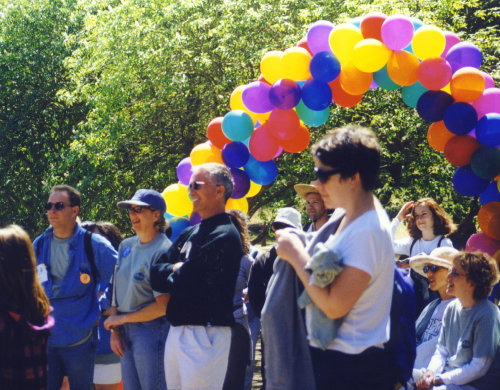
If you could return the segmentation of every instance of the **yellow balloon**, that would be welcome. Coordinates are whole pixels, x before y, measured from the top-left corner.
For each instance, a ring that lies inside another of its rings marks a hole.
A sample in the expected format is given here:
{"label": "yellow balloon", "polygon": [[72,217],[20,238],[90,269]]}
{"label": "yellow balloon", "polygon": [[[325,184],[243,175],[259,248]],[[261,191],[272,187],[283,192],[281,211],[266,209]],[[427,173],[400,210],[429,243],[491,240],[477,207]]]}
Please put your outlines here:
{"label": "yellow balloon", "polygon": [[445,87],[441,88],[441,92],[442,91],[446,92],[451,95],[451,83],[449,82]]}
{"label": "yellow balloon", "polygon": [[224,164],[222,158],[221,151],[215,146],[208,143],[204,143],[195,146],[190,153],[191,163],[192,166],[206,163],[210,162],[214,162]]}
{"label": "yellow balloon", "polygon": [[232,93],[230,97],[230,109],[233,110],[246,110],[246,108],[243,103],[242,98],[242,94],[246,86],[245,85],[241,85],[237,87],[236,87]]}
{"label": "yellow balloon", "polygon": [[262,186],[252,181],[250,181],[250,188],[246,196],[245,197],[247,198],[252,197],[258,194],[260,191],[262,187]]}
{"label": "yellow balloon", "polygon": [[193,207],[192,203],[188,195],[187,186],[177,183],[179,184],[171,184],[163,191],[162,196],[164,197],[167,207],[167,212],[175,216],[181,217],[192,213]]}
{"label": "yellow balloon", "polygon": [[330,32],[329,41],[330,46],[333,52],[342,64],[346,64],[352,60],[354,49],[357,43],[364,39],[359,29],[355,26],[351,24],[342,24],[337,26]]}
{"label": "yellow balloon", "polygon": [[412,40],[412,48],[413,52],[420,60],[424,60],[428,58],[439,57],[442,53],[446,44],[446,39],[443,32],[438,28],[434,26],[423,26],[416,31]]}
{"label": "yellow balloon", "polygon": [[265,79],[268,83],[272,84],[282,77],[283,72],[282,70],[281,57],[284,52],[278,51],[270,51],[264,55],[261,61],[260,66],[260,70]]}
{"label": "yellow balloon", "polygon": [[286,50],[281,57],[281,64],[283,71],[283,78],[298,81],[306,80],[311,78],[309,67],[310,62],[312,57],[309,52],[305,49],[301,47],[293,47]]}
{"label": "yellow balloon", "polygon": [[392,51],[386,47],[383,43],[375,39],[369,38],[358,42],[354,48],[353,55],[353,65],[363,72],[376,72],[385,66]]}
{"label": "yellow balloon", "polygon": [[243,211],[244,213],[248,213],[248,202],[246,198],[242,198],[238,199],[229,198],[226,203],[226,210],[233,209],[235,209]]}

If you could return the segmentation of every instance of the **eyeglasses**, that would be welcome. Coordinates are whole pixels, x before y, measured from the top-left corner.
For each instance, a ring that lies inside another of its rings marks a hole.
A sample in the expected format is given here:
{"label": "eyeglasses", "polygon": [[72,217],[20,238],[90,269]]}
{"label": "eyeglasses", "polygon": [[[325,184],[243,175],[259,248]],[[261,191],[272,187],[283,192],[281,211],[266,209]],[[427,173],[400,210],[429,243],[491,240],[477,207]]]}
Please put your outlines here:
{"label": "eyeglasses", "polygon": [[57,202],[53,203],[51,202],[47,202],[45,205],[45,209],[46,211],[50,211],[53,208],[58,211],[62,210],[66,207],[72,207],[74,206],[64,204],[64,202]]}
{"label": "eyeglasses", "polygon": [[457,278],[463,276],[467,276],[464,274],[458,273],[455,269],[451,269],[453,270],[449,271],[449,276],[450,274],[453,278]]}
{"label": "eyeglasses", "polygon": [[[192,190],[191,189],[195,190],[199,190],[202,185],[206,185],[207,183],[203,181],[195,181],[188,184],[188,190]],[[223,186],[223,184],[215,183],[214,186]],[[210,184],[209,182],[208,184]]]}
{"label": "eyeglasses", "polygon": [[424,273],[428,273],[429,269],[432,273],[436,273],[439,270],[444,268],[433,264],[431,265],[427,265],[423,267],[423,271]]}
{"label": "eyeglasses", "polygon": [[152,210],[152,208],[148,206],[129,206],[128,209],[129,213],[135,213],[139,214],[142,213],[143,210]]}
{"label": "eyeglasses", "polygon": [[324,184],[328,181],[330,177],[336,174],[341,173],[341,170],[337,169],[331,170],[326,170],[315,166],[314,171],[316,173],[316,177],[320,182],[320,183]]}

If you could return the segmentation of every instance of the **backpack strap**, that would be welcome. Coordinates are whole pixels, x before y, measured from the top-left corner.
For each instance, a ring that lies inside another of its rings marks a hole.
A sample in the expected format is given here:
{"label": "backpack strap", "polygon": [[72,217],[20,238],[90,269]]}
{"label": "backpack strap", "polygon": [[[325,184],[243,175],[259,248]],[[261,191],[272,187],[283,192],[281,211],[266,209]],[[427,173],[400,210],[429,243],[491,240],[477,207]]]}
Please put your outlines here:
{"label": "backpack strap", "polygon": [[415,240],[414,238],[410,247],[409,253],[409,257],[413,256],[412,255],[412,253],[414,246],[418,239],[415,238]]}
{"label": "backpack strap", "polygon": [[437,247],[440,247],[442,242],[443,241],[445,237],[443,236],[441,236],[440,241],[439,239]]}
{"label": "backpack strap", "polygon": [[93,278],[96,283],[99,277],[99,273],[95,264],[95,262],[91,238],[92,240],[92,232],[87,230],[85,233],[84,240],[84,246],[87,258],[90,264]]}

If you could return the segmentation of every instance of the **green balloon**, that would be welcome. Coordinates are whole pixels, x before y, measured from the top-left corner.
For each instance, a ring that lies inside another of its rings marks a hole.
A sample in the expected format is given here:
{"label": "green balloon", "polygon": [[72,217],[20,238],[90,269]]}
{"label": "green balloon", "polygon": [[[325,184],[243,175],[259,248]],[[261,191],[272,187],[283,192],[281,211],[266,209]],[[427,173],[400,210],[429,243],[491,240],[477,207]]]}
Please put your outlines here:
{"label": "green balloon", "polygon": [[329,107],[319,111],[312,110],[305,105],[301,99],[297,105],[296,105],[295,109],[301,120],[307,125],[313,127],[321,126],[326,122],[329,117],[330,111]]}

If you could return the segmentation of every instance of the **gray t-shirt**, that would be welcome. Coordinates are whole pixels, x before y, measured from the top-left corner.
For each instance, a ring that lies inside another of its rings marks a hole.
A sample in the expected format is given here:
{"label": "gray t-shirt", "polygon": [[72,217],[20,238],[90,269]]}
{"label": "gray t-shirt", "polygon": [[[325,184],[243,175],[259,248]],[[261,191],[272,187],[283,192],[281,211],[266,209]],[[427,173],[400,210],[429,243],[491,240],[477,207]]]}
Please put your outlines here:
{"label": "gray t-shirt", "polygon": [[[458,299],[451,302],[446,309],[443,321],[443,326],[439,338],[439,344],[445,346],[449,353],[444,372],[450,371],[468,364],[474,358],[494,358],[500,350],[500,312],[496,306],[487,300],[478,301],[471,309],[464,309]],[[499,373],[497,361],[495,361],[490,368],[487,374],[483,377],[469,384],[482,389],[496,388],[488,385],[497,382]],[[477,381],[481,381],[481,386],[475,385]]]}
{"label": "gray t-shirt", "polygon": [[134,312],[146,306],[154,301],[156,296],[161,294],[153,291],[150,282],[150,270],[152,263],[168,250],[171,245],[170,241],[164,234],[160,234],[152,241],[145,244],[141,244],[138,236],[131,237],[123,241],[120,245],[118,251],[118,257],[115,280],[115,295],[118,312]]}
{"label": "gray t-shirt", "polygon": [[54,235],[52,235],[52,238],[50,250],[50,273],[52,280],[52,289],[54,296],[60,288],[63,279],[69,265],[69,244],[72,238],[72,237],[62,239],[58,238]]}

